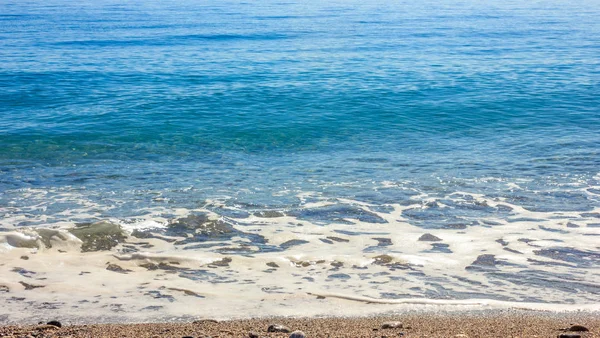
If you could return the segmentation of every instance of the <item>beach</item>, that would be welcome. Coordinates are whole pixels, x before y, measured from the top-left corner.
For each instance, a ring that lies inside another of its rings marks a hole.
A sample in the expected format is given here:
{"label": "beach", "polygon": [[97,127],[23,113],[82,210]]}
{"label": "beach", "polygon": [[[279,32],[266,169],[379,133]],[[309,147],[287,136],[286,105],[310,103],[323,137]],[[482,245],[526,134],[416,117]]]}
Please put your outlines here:
{"label": "beach", "polygon": [[[278,318],[250,319],[227,321],[217,321],[209,319],[201,319],[186,323],[107,324],[65,325],[59,328],[48,325],[20,326],[5,326],[0,329],[0,336],[15,337],[197,337],[288,337],[295,331],[302,331],[306,337],[469,337],[558,337],[562,335],[566,337],[600,337],[600,316],[596,313],[569,313],[531,312],[511,310],[474,313],[426,313],[403,315],[369,317],[325,318]],[[269,326],[281,325],[284,332],[269,332]],[[384,328],[386,325],[399,327]],[[586,329],[590,331],[579,331]]]}

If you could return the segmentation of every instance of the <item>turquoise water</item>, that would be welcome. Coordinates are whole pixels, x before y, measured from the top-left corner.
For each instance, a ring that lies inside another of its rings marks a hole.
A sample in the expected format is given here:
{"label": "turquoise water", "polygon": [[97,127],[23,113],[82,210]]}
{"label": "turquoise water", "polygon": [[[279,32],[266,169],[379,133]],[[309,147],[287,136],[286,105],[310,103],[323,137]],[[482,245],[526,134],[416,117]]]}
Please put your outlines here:
{"label": "turquoise water", "polygon": [[[325,227],[335,224],[383,223],[374,213],[388,214],[394,205],[404,206],[401,221],[420,229],[464,230],[523,221],[523,229],[531,226],[532,219],[564,229],[569,222],[587,231],[584,236],[598,235],[600,196],[600,3],[596,1],[417,1],[294,1],[262,0],[253,2],[203,1],[21,1],[3,0],[0,4],[0,211],[5,229],[100,221],[133,222],[160,208],[163,219],[177,219],[174,210],[204,208],[223,217],[243,218],[263,212],[279,213]],[[572,251],[558,260],[563,262],[573,255],[597,261],[600,253],[591,247],[584,252]],[[577,241],[562,238],[557,245],[566,251],[577,247]],[[593,285],[585,298],[598,300],[599,288]],[[475,196],[511,206],[483,204]],[[313,202],[327,202],[314,208]]]}
{"label": "turquoise water", "polygon": [[[256,3],[136,2],[128,4],[106,1],[81,3],[4,1],[0,25],[0,135],[1,201],[7,204],[7,191],[31,187],[54,188],[87,186],[91,194],[124,193],[133,187],[172,194],[172,203],[182,204],[224,195],[268,205],[288,205],[291,201],[271,196],[268,191],[287,189],[312,191],[325,189],[323,183],[351,182],[350,186],[330,193],[351,196],[369,191],[381,181],[408,181],[419,189],[439,189],[437,180],[457,180],[495,177],[508,180],[531,179],[536,189],[551,190],[563,183],[597,183],[600,142],[600,25],[597,21],[600,7],[596,2],[483,3],[456,1],[409,3],[339,1],[326,3],[261,1]],[[588,208],[593,201],[531,197],[531,207],[544,208],[557,203],[567,209]],[[175,190],[190,186],[200,191],[178,195]],[[264,191],[240,197],[240,189]],[[468,184],[467,190],[496,189]]]}

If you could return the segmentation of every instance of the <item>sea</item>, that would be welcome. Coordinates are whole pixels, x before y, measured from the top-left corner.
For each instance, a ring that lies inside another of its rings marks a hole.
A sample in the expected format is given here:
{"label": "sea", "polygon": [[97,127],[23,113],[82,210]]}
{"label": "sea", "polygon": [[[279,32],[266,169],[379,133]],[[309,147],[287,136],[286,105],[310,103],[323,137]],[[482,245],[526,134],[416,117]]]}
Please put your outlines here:
{"label": "sea", "polygon": [[0,0],[0,323],[28,323],[51,317],[68,322],[125,322],[289,316],[356,316],[424,310],[528,309],[550,311],[600,310],[600,1],[350,0],[161,1],[153,0]]}

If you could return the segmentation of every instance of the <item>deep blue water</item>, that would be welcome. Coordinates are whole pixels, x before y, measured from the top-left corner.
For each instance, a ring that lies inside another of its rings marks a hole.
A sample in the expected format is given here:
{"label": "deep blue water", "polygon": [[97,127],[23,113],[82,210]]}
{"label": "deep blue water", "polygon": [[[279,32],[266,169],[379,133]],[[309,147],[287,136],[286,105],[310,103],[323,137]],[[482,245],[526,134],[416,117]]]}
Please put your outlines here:
{"label": "deep blue water", "polygon": [[[414,196],[424,194],[440,199],[459,190],[502,198],[535,211],[589,211],[600,205],[600,19],[600,2],[530,1],[290,1],[262,0],[253,2],[205,1],[0,1],[0,208],[12,214],[22,213],[33,220],[70,209],[75,202],[52,199],[66,191],[108,207],[98,211],[99,217],[133,217],[154,206],[195,208],[211,198],[259,209],[289,209],[299,206],[298,192],[315,192],[326,198],[344,197],[380,205],[414,202]],[[481,215],[450,212],[450,216],[424,215],[432,223]],[[23,195],[31,189],[48,192],[41,200]],[[522,189],[517,191],[511,188],[516,181]],[[42,202],[46,209],[30,208]]]}

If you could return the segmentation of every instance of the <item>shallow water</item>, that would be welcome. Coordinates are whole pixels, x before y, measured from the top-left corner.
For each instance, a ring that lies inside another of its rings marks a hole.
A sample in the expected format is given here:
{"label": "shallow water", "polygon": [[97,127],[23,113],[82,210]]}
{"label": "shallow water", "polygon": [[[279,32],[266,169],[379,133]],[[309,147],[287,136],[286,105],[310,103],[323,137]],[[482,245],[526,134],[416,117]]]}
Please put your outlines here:
{"label": "shallow water", "polygon": [[380,2],[337,1],[281,2],[276,1],[197,3],[191,1],[130,3],[100,1],[79,3],[6,1],[0,4],[0,248],[0,296],[7,305],[0,313],[0,321],[32,320],[30,311],[46,311],[74,318],[102,317],[117,320],[198,316],[361,314],[399,309],[403,302],[443,301],[452,306],[496,306],[561,309],[594,308],[600,301],[600,133],[600,43],[599,4],[595,2],[478,3],[470,1]]}

